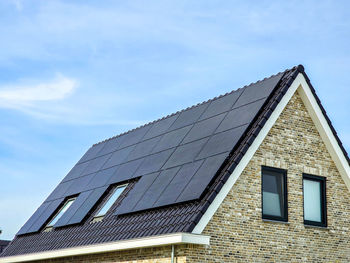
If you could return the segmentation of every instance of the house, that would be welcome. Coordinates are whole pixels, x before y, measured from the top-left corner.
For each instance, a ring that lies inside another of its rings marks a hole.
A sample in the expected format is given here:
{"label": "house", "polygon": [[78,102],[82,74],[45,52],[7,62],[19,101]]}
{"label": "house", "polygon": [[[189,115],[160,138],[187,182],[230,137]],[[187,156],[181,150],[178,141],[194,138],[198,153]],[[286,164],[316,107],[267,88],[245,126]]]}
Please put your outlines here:
{"label": "house", "polygon": [[0,240],[0,255],[6,247],[7,247],[10,242],[11,241],[4,240]]}
{"label": "house", "polygon": [[198,262],[350,262],[350,175],[349,158],[333,127],[304,70],[302,65],[293,68],[226,94],[178,112],[133,130],[93,145],[24,225],[0,258],[1,262]]}

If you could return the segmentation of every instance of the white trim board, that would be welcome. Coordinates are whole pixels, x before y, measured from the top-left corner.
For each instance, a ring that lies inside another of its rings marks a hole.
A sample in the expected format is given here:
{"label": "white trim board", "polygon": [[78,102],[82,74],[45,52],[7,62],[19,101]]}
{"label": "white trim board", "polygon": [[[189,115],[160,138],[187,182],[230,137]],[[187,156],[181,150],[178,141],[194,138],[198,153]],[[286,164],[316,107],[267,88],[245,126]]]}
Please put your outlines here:
{"label": "white trim board", "polygon": [[201,234],[237,180],[261,144],[296,91],[299,93],[309,113],[329,152],[350,192],[350,167],[331,130],[313,94],[302,73],[299,73],[280,102],[279,103],[252,144],[226,182],[198,223],[195,227],[192,233],[197,234]]}
{"label": "white trim board", "polygon": [[173,245],[180,244],[185,244],[210,245],[210,237],[208,236],[186,233],[176,233],[174,234],[169,234],[157,236],[149,237],[120,241],[77,247],[63,249],[22,255],[0,258],[0,263],[25,262],[29,261],[49,259],[82,255],[101,253],[118,251],[130,249],[135,249],[159,246]]}

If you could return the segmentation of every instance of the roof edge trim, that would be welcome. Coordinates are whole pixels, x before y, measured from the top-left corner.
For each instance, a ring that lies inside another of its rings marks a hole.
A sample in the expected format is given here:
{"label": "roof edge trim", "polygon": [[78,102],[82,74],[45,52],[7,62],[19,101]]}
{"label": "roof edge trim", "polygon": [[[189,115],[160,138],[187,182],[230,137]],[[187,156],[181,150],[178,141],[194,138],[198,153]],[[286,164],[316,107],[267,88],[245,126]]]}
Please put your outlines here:
{"label": "roof edge trim", "polygon": [[193,234],[201,234],[204,229],[211,219],[239,177],[255,153],[258,149],[272,127],[294,94],[298,92],[301,96],[304,103],[324,142],[341,175],[349,190],[350,190],[350,167],[347,161],[347,159],[340,147],[319,105],[316,100],[315,95],[312,91],[304,75],[305,74],[303,68],[298,68],[299,73],[291,84],[289,88],[257,136],[254,141],[231,174],[222,188],[201,218],[192,231]]}
{"label": "roof edge trim", "polygon": [[85,246],[62,249],[58,250],[13,256],[8,257],[0,258],[0,263],[19,262],[24,262],[36,260],[40,260],[58,258],[100,253],[120,251],[123,250],[145,248],[150,247],[171,245],[180,244],[185,244],[210,245],[210,236],[187,233],[175,233],[173,234],[169,234],[126,240],[119,241]]}

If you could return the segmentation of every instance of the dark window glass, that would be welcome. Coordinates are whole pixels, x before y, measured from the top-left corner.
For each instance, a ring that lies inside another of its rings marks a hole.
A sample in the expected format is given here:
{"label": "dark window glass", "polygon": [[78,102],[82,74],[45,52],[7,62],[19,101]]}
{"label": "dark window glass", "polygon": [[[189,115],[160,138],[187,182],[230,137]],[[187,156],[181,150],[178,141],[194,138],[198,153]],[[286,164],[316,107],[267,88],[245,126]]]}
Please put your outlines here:
{"label": "dark window glass", "polygon": [[279,169],[270,167],[262,167],[262,219],[268,219],[284,221],[288,221],[287,196],[287,185],[286,170]]}
{"label": "dark window glass", "polygon": [[305,174],[303,176],[303,189],[304,211],[304,223],[307,225],[326,226],[326,181],[324,177],[317,176]]}

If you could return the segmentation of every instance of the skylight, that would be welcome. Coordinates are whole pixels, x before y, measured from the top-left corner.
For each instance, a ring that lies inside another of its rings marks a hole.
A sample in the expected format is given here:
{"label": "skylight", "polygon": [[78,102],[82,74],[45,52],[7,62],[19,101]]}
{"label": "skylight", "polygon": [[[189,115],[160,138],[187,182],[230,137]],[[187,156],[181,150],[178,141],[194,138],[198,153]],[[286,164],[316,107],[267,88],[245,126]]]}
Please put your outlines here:
{"label": "skylight", "polygon": [[73,203],[76,199],[77,198],[71,198],[67,200],[63,206],[59,211],[48,224],[47,227],[53,227],[57,222],[63,215]]}
{"label": "skylight", "polygon": [[121,194],[125,189],[127,186],[127,184],[116,187],[113,191],[114,191],[110,196],[109,198],[98,212],[95,216],[96,217],[101,217],[105,215],[109,210]]}

